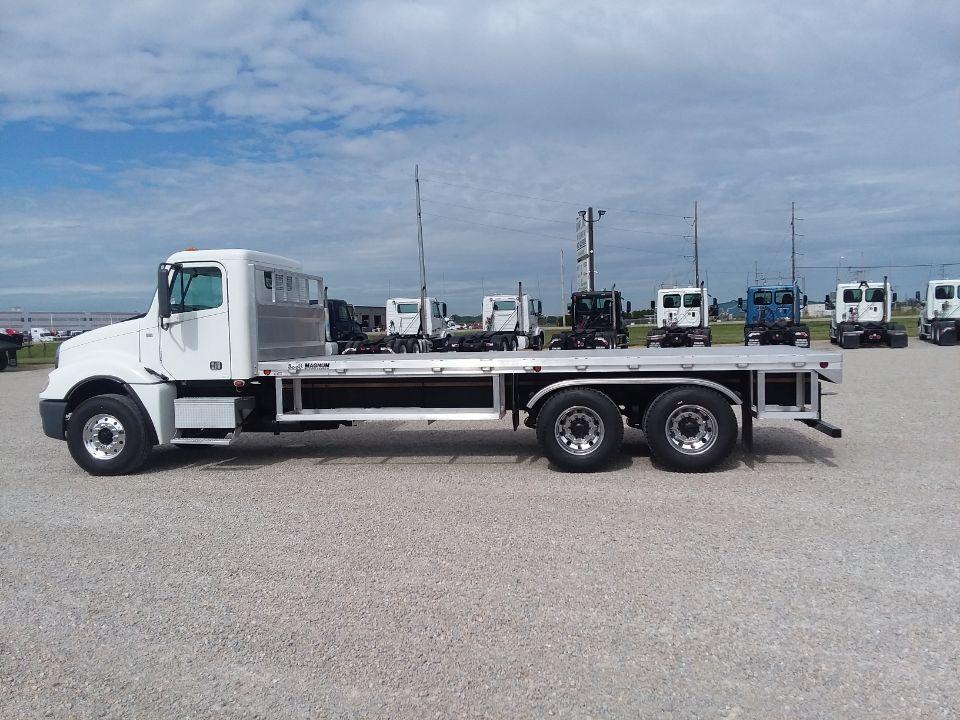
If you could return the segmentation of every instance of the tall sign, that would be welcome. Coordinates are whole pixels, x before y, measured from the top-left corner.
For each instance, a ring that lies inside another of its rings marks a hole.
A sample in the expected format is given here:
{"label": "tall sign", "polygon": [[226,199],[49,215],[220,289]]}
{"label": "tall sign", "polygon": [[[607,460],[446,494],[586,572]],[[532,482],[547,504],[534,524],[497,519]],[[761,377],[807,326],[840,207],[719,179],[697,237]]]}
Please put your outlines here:
{"label": "tall sign", "polygon": [[592,207],[585,212],[577,215],[576,249],[577,271],[577,289],[581,292],[594,291],[594,258],[593,235],[593,211]]}

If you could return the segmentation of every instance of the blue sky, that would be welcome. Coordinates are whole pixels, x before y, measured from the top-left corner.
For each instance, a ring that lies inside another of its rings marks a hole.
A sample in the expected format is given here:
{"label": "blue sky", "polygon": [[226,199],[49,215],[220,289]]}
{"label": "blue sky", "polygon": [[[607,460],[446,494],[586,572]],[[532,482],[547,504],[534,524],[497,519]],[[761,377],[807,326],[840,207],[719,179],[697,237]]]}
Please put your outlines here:
{"label": "blue sky", "polygon": [[[755,267],[769,279],[787,273],[790,201],[798,206],[801,265],[942,263],[960,261],[959,17],[949,3],[813,3],[781,7],[762,2],[508,2],[197,3],[11,2],[0,8],[0,305],[38,309],[143,309],[158,261],[181,247],[247,246],[300,258],[340,296],[371,304],[418,287],[412,167],[420,163],[430,288],[459,312],[477,313],[482,288],[539,287],[548,312],[561,306],[559,251],[565,249],[569,284],[577,210],[590,205],[608,210],[598,229],[598,283],[622,288],[638,307],[649,300],[658,284],[689,281],[692,201],[700,201],[701,264],[713,293],[724,299],[740,296]],[[899,292],[913,294],[939,267],[889,270]],[[810,296],[829,291],[836,269],[803,271]]]}

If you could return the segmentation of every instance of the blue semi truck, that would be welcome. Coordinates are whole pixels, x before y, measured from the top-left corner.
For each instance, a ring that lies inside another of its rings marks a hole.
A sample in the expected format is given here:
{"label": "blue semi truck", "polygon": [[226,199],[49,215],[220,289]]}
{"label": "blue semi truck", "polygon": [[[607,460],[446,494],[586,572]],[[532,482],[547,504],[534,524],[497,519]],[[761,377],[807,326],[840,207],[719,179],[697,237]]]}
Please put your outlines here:
{"label": "blue semi truck", "polygon": [[789,345],[797,347],[810,347],[810,331],[808,326],[801,322],[801,310],[807,303],[807,295],[801,295],[798,285],[764,285],[748,287],[746,301],[742,298],[738,298],[738,306],[745,311],[744,344],[748,346],[765,345]]}

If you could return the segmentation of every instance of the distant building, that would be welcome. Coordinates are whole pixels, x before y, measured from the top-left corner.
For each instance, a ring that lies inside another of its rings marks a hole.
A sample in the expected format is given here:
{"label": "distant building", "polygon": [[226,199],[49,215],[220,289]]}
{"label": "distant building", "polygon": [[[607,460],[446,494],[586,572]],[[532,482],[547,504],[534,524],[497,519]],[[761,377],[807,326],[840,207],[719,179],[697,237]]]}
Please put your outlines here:
{"label": "distant building", "polygon": [[386,311],[385,306],[370,306],[354,305],[354,316],[356,321],[360,323],[364,331],[371,331],[376,328],[381,329],[385,328],[385,321]]}
{"label": "distant building", "polygon": [[0,328],[11,328],[29,334],[30,329],[39,327],[58,332],[90,330],[126,320],[139,314],[135,312],[103,312],[81,311],[70,312],[54,311],[42,311],[15,309],[0,312]]}
{"label": "distant building", "polygon": [[808,303],[803,312],[803,316],[812,318],[819,317],[828,317],[829,313],[824,302],[820,302],[818,303]]}

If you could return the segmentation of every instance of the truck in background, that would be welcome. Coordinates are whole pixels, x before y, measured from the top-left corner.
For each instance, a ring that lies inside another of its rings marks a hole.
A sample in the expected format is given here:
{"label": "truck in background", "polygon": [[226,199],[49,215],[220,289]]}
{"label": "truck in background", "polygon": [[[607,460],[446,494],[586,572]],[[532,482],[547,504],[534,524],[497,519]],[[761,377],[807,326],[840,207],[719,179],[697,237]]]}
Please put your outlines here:
{"label": "truck in background", "polygon": [[518,293],[514,295],[498,294],[485,296],[482,302],[481,319],[483,331],[454,337],[447,345],[448,350],[463,352],[479,352],[495,350],[542,349],[544,345],[544,333],[539,323],[542,313],[542,303],[523,292],[522,283],[518,283]]}
{"label": "truck in background", "polygon": [[623,301],[621,293],[614,288],[610,290],[575,292],[571,297],[568,312],[571,316],[571,331],[558,333],[551,338],[550,350],[601,349],[626,348],[629,344],[628,330],[624,320],[624,314],[631,312],[631,303]]}
{"label": "truck in background", "polygon": [[809,327],[801,321],[802,308],[808,303],[806,295],[801,296],[799,286],[794,285],[774,285],[752,286],[747,288],[745,304],[743,298],[738,298],[738,308],[745,310],[744,345],[792,345],[798,347],[809,347],[811,335]]}
{"label": "truck in background", "polygon": [[651,348],[701,347],[710,347],[712,343],[712,335],[709,325],[711,313],[715,315],[718,307],[716,299],[711,299],[702,282],[700,287],[663,288],[657,291],[657,299],[651,302],[651,308],[655,311],[656,327],[649,331],[646,341],[646,347]]}
{"label": "truck in background", "polygon": [[11,329],[0,329],[0,371],[4,370],[8,367],[17,367],[17,352],[23,347],[24,335],[18,331]]}
{"label": "truck in background", "polygon": [[925,300],[921,296],[920,290],[916,292],[916,300],[922,305],[918,321],[918,338],[944,346],[954,345],[960,333],[960,279],[934,280],[929,281]]}
{"label": "truck in background", "polygon": [[827,309],[831,311],[830,322],[830,341],[845,349],[851,349],[866,345],[886,344],[893,349],[907,347],[908,337],[905,326],[892,322],[892,305],[896,300],[896,293],[891,293],[888,278],[884,277],[882,282],[864,281],[838,284],[834,300],[828,295],[824,298]]}
{"label": "truck in background", "polygon": [[447,305],[432,297],[426,297],[425,311],[421,311],[422,304],[420,298],[389,298],[386,304],[386,318],[387,334],[382,338],[354,344],[344,350],[344,354],[413,353],[430,352],[443,350],[454,336],[448,325],[446,319]]}
{"label": "truck in background", "polygon": [[344,300],[327,298],[327,304],[330,339],[337,343],[340,354],[368,341],[368,335],[364,332],[360,323],[356,320],[353,306]]}

